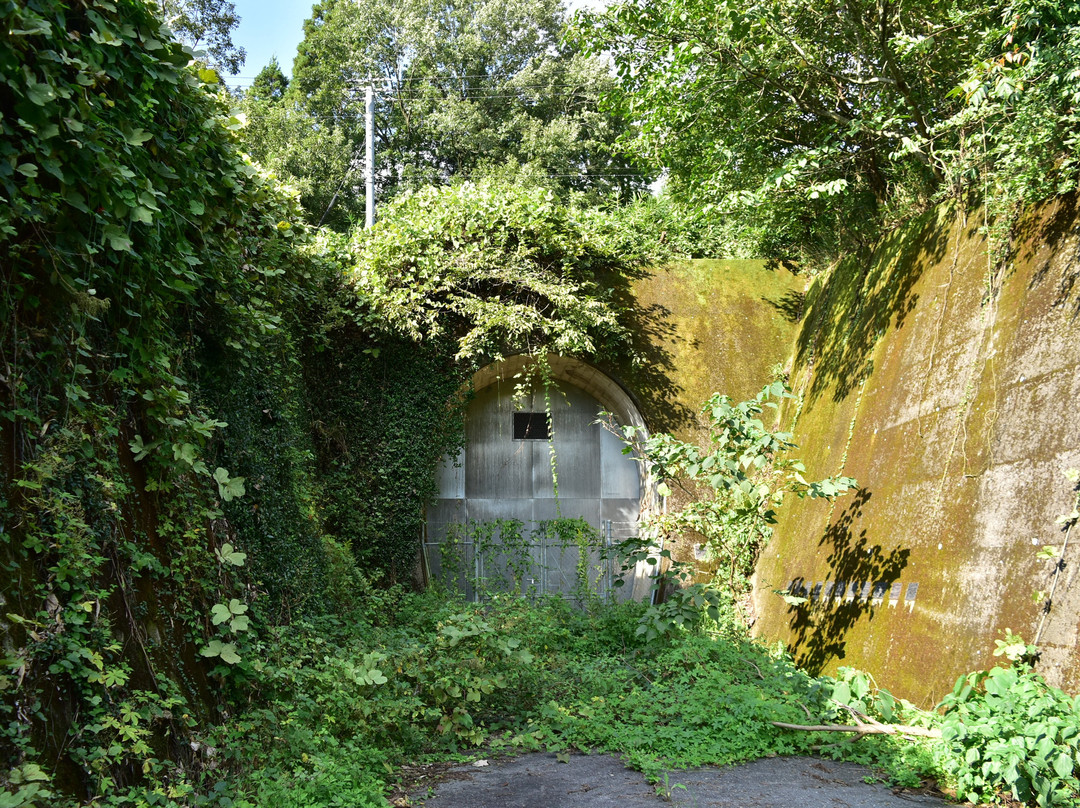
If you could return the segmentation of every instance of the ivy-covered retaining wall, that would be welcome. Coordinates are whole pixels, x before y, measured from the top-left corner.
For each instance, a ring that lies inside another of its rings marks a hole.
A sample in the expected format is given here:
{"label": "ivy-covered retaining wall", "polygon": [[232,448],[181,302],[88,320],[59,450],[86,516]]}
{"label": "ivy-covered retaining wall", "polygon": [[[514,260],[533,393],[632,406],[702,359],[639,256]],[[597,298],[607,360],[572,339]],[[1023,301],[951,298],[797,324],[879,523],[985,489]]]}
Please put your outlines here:
{"label": "ivy-covered retaining wall", "polygon": [[[1080,270],[1074,198],[1044,206],[1020,229],[1014,260],[999,272],[990,260],[980,216],[941,209],[890,236],[870,255],[850,259],[810,288],[794,353],[792,385],[799,397],[784,411],[811,475],[845,474],[857,478],[861,490],[830,505],[807,500],[790,500],[758,565],[755,583],[756,631],[764,638],[788,641],[799,663],[816,672],[849,665],[871,671],[881,685],[924,706],[934,704],[964,671],[992,666],[994,642],[1007,627],[1042,646],[1039,665],[1051,682],[1074,692],[1080,685],[1080,656],[1076,648],[1080,602],[1074,535],[1045,620],[1043,613],[1065,537],[1057,518],[1073,509],[1074,491],[1061,469],[1080,465],[1080,340],[1080,291],[1075,286]],[[806,603],[788,604],[776,590],[807,597]],[[1044,546],[1054,547],[1053,559],[1036,557]]]}
{"label": "ivy-covered retaining wall", "polygon": [[451,351],[363,333],[354,326],[355,292],[345,292],[341,240],[311,235],[293,198],[241,153],[228,95],[160,23],[154,5],[139,0],[0,3],[0,254],[0,626],[0,802],[12,793],[17,804],[126,801],[184,799],[206,769],[217,765],[204,734],[209,724],[231,713],[255,672],[251,641],[269,625],[347,606],[364,586],[349,546],[370,570],[412,571],[423,498],[438,456],[458,443]]}

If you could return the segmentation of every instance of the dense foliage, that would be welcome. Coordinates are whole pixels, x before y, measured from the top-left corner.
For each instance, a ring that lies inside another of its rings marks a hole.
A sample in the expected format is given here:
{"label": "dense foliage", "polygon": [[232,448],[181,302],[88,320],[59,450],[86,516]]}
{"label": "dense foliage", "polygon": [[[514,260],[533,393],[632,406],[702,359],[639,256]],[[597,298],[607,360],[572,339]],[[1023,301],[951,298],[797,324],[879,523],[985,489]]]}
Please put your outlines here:
{"label": "dense foliage", "polygon": [[[738,614],[750,588],[750,577],[759,554],[771,536],[776,512],[788,495],[833,500],[856,486],[855,479],[839,476],[811,482],[802,477],[806,467],[790,453],[797,448],[789,434],[768,427],[762,415],[778,408],[778,401],[793,396],[781,380],[768,385],[752,399],[737,403],[717,393],[701,409],[709,431],[703,446],[665,433],[650,434],[640,426],[610,427],[625,443],[624,453],[633,452],[665,501],[663,508],[642,518],[637,535],[614,548],[625,571],[640,563],[660,565],[654,586],[663,597],[643,612],[636,632],[648,643],[661,646],[670,640],[672,633]],[[703,551],[706,567],[680,558],[679,545],[685,558],[690,547]]]}
{"label": "dense foliage", "polygon": [[624,145],[671,168],[675,188],[693,200],[763,226],[760,249],[779,255],[833,255],[873,241],[886,223],[940,195],[974,188],[1004,210],[1076,187],[1075,106],[1080,79],[1074,68],[1080,6],[1042,0],[888,3],[847,0],[787,3],[686,0],[661,4],[629,0],[580,19],[577,33],[594,51],[611,51],[619,74],[620,92],[610,98],[623,113],[640,123],[641,131]]}
{"label": "dense foliage", "polygon": [[[837,692],[831,680],[808,677],[783,656],[749,641],[728,627],[719,637],[684,631],[656,654],[633,631],[644,606],[603,604],[586,613],[557,599],[535,603],[515,597],[493,597],[485,605],[467,604],[436,592],[404,596],[391,590],[364,593],[360,611],[346,620],[321,620],[267,637],[257,678],[258,704],[224,728],[216,740],[219,753],[244,771],[234,793],[238,805],[314,806],[340,804],[380,806],[399,766],[419,761],[493,752],[590,750],[617,753],[655,779],[666,769],[744,761],[767,754],[808,752],[823,736],[778,729],[770,722],[803,720],[807,713],[833,715],[829,700]],[[890,739],[877,738],[864,745],[837,748],[836,755],[888,765],[896,777],[912,785],[929,771],[930,755]]]}
{"label": "dense foliage", "polygon": [[958,795],[971,802],[993,801],[1002,792],[1023,803],[1044,806],[1077,804],[1080,794],[1080,697],[1073,698],[1047,684],[1029,665],[1019,662],[1009,667],[998,667],[960,677],[952,693],[944,699],[943,735],[949,749],[943,767],[945,774],[956,783]]}
{"label": "dense foliage", "polygon": [[[376,101],[377,194],[381,201],[402,190],[509,171],[525,183],[604,194],[642,189],[651,177],[611,147],[618,135],[631,130],[622,116],[598,110],[599,94],[614,85],[603,62],[587,58],[560,42],[565,14],[557,1],[458,0],[436,7],[421,0],[390,2],[386,0],[325,0],[316,4],[300,45],[289,86],[280,102],[269,104],[253,98],[246,104],[253,123],[246,137],[253,156],[300,185],[310,218],[341,228],[363,211],[363,186],[364,88],[373,83]],[[528,169],[520,174],[511,165]]]}
{"label": "dense foliage", "polygon": [[616,249],[625,245],[616,222],[602,213],[559,201],[551,191],[497,181],[484,181],[407,193],[388,207],[376,229],[357,232],[357,263],[348,280],[366,305],[366,319],[389,327],[421,343],[448,337],[456,339],[458,359],[484,362],[514,349],[535,352],[545,348],[564,355],[600,356],[605,349],[615,350],[624,336],[617,312],[599,281],[605,273],[633,271],[643,254]]}
{"label": "dense foliage", "polygon": [[147,777],[180,786],[193,760],[185,737],[220,704],[210,667],[235,660],[254,626],[247,611],[259,583],[245,574],[247,554],[222,508],[242,499],[250,482],[219,453],[226,423],[199,392],[200,353],[226,343],[244,363],[258,364],[289,350],[281,311],[303,304],[323,266],[307,256],[291,223],[299,211],[240,154],[233,135],[239,124],[217,97],[213,73],[190,70],[191,53],[173,41],[147,4],[129,2],[7,3],[0,6],[5,34],[0,56],[2,104],[0,248],[5,256],[0,303],[0,384],[4,598],[1,756],[11,784],[32,781],[40,794],[53,789],[84,799],[121,795]]}
{"label": "dense foliage", "polygon": [[[921,710],[879,688],[867,674],[842,668],[836,678],[808,676],[779,651],[751,641],[728,619],[672,633],[669,643],[657,647],[635,630],[648,607],[642,604],[594,603],[586,611],[558,599],[529,601],[516,596],[492,595],[481,606],[435,591],[409,595],[396,588],[374,591],[359,578],[355,609],[340,618],[321,618],[262,638],[255,680],[256,703],[220,729],[213,740],[225,769],[241,773],[228,789],[236,805],[326,806],[337,805],[382,806],[389,790],[399,799],[412,787],[408,772],[414,763],[538,750],[617,753],[663,788],[679,782],[679,768],[736,763],[769,755],[814,753],[871,765],[883,780],[913,788],[935,779],[971,798],[989,799],[1016,786],[1022,800],[1026,771],[1036,772],[1048,805],[1075,805],[1075,701],[1048,687],[1021,663],[963,677],[941,713]],[[774,723],[851,724],[902,723],[926,733],[917,739],[885,734],[852,739],[777,727]],[[973,768],[973,750],[989,763]],[[1048,726],[1066,742],[1053,742]]]}
{"label": "dense foliage", "polygon": [[[1,5],[7,46],[0,55],[4,110],[0,168],[0,246],[4,251],[0,354],[4,602],[1,752],[9,784],[27,800],[122,800],[130,792],[184,795],[210,760],[197,734],[253,675],[252,641],[265,626],[353,604],[356,558],[400,581],[410,578],[436,462],[461,443],[461,383],[485,351],[556,346],[583,350],[614,338],[614,317],[588,273],[626,263],[592,238],[568,207],[492,187],[402,202],[368,242],[310,234],[294,202],[241,153],[235,140],[241,127],[215,77],[170,37],[150,6],[136,1],[63,4],[43,2]],[[453,298],[399,301],[394,251],[418,246],[416,205],[425,199],[445,214],[442,224],[476,228],[478,251],[428,231],[427,258],[436,264],[469,258],[478,269],[516,256],[520,287],[508,275],[468,290],[476,305],[458,306]],[[478,220],[500,196],[506,215],[484,232]],[[532,328],[507,332],[516,315]]]}
{"label": "dense foliage", "polygon": [[[370,70],[397,83],[384,102],[385,188],[417,179],[459,182],[400,195],[373,230],[347,237],[310,231],[295,200],[240,151],[243,122],[208,71],[141,0],[0,1],[0,194],[0,566],[0,805],[378,805],[395,765],[486,743],[499,748],[596,748],[622,752],[646,771],[807,749],[823,740],[772,726],[809,712],[829,720],[848,707],[893,715],[910,708],[866,686],[811,677],[750,641],[696,589],[665,610],[588,601],[589,610],[496,597],[481,607],[408,589],[436,463],[462,443],[463,384],[476,366],[513,350],[601,356],[627,351],[615,286],[645,257],[727,249],[741,237],[768,232],[769,217],[723,228],[666,200],[641,202],[615,213],[587,207],[574,188],[600,193],[637,187],[644,175],[609,149],[628,118],[598,113],[596,95],[609,80],[601,67],[557,43],[562,16],[554,4],[475,3],[449,7],[436,19],[415,5],[320,3],[293,83],[270,69],[245,100],[256,121],[244,143],[300,183],[312,216],[349,183],[357,126],[341,95]],[[901,118],[934,105],[913,90],[865,102],[882,118],[830,131],[855,139],[825,151],[810,195],[855,188],[849,212],[885,202],[901,186],[920,199],[955,165],[1010,167],[1017,191],[1068,188],[1074,166],[1057,145],[1071,132],[1075,8],[1030,6],[1001,17],[949,7],[957,20],[986,19],[988,35],[942,49],[942,77],[953,50],[988,60],[963,74],[970,102],[939,131]],[[986,797],[999,788],[1046,804],[1075,798],[1075,704],[1017,665],[967,679],[947,701],[939,765],[886,739],[835,753],[954,777],[964,792]],[[751,403],[709,402],[717,438],[707,451],[659,439],[644,448],[664,478],[696,480],[714,493],[686,509],[684,521],[727,554],[731,574],[746,572],[776,492],[837,493],[804,481],[778,451],[791,446],[759,421],[768,394]],[[800,187],[783,154],[760,151],[744,164],[784,169],[773,190]],[[916,133],[881,165],[887,194],[879,194],[871,167],[887,151],[892,123]],[[214,17],[227,33],[232,4],[208,0],[179,6]],[[1008,121],[1024,140],[988,139],[947,152]],[[912,28],[902,68],[927,44]],[[777,245],[804,231],[773,227]],[[855,49],[857,42],[832,33],[823,40]],[[1003,37],[1014,50],[999,62],[995,49]],[[330,73],[343,47],[348,71]]]}
{"label": "dense foliage", "polygon": [[312,428],[316,466],[320,483],[315,505],[324,535],[351,549],[351,555],[367,573],[385,572],[389,580],[411,582],[417,567],[418,551],[424,528],[424,504],[435,496],[435,471],[442,458],[464,444],[463,417],[465,398],[459,394],[468,379],[467,368],[453,362],[453,344],[445,342],[419,346],[405,339],[386,337],[371,347],[361,348],[366,342],[354,329],[341,329],[328,336],[326,349],[308,354],[305,377],[313,399]]}

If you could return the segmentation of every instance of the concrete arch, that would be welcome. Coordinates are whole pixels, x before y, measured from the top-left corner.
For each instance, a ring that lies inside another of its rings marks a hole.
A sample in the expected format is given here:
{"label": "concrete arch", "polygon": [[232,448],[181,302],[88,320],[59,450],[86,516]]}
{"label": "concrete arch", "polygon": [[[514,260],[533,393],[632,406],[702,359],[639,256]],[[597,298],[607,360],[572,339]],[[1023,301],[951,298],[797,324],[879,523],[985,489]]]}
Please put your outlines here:
{"label": "concrete arch", "polygon": [[[648,428],[638,407],[628,392],[614,380],[595,367],[575,358],[549,354],[547,360],[553,380],[566,382],[593,396],[611,412],[620,424]],[[535,357],[524,355],[515,355],[489,365],[476,372],[472,378],[472,389],[477,392],[490,385],[515,379],[537,369],[537,361]]]}

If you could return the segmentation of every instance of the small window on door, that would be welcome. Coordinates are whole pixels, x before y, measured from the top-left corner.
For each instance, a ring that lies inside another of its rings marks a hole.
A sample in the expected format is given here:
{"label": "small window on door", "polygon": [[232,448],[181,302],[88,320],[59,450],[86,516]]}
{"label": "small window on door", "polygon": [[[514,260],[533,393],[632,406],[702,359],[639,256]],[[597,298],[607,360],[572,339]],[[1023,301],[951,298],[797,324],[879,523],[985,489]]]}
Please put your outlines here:
{"label": "small window on door", "polygon": [[515,412],[513,416],[513,440],[550,440],[550,418],[546,412]]}

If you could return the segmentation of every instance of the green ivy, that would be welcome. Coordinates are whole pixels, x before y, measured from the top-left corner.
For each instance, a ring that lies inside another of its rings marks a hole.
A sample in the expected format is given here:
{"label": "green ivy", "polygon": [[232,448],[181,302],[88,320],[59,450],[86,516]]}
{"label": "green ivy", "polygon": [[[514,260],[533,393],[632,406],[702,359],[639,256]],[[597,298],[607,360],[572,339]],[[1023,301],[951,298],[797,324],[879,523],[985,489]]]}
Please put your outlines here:
{"label": "green ivy", "polygon": [[245,458],[222,451],[232,414],[216,410],[203,391],[207,354],[224,343],[240,363],[272,369],[289,312],[308,303],[331,268],[312,255],[294,203],[241,154],[234,139],[243,122],[234,116],[213,72],[194,67],[191,52],[173,41],[149,4],[133,0],[0,2],[4,44],[0,51],[0,248],[6,256],[0,274],[0,558],[3,568],[0,691],[0,797],[20,804],[123,800],[142,792],[164,805],[190,794],[207,759],[199,754],[198,731],[213,717],[245,665],[256,624],[246,610],[262,593],[245,561],[255,532],[239,533],[233,518],[260,481],[239,468]]}
{"label": "green ivy", "polygon": [[465,399],[459,395],[468,375],[452,360],[452,348],[422,347],[400,338],[382,337],[380,341],[354,328],[343,328],[330,333],[325,350],[305,350],[305,380],[312,399],[313,449],[320,486],[315,505],[327,534],[350,545],[360,566],[367,571],[384,570],[393,581],[409,581],[416,567],[424,520],[424,504],[436,496],[435,473],[439,461],[462,445]]}

